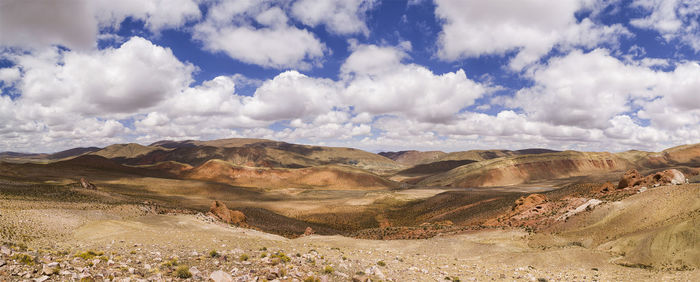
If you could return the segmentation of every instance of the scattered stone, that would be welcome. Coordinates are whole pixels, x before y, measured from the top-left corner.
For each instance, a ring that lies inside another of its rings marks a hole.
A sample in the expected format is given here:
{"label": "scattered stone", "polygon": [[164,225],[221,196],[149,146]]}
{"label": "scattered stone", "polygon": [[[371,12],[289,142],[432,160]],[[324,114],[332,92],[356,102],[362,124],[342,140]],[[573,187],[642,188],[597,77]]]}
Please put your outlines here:
{"label": "scattered stone", "polygon": [[42,267],[42,274],[47,275],[52,275],[55,269],[46,264],[45,263]]}
{"label": "scattered stone", "polygon": [[233,281],[233,280],[232,276],[225,272],[221,270],[218,270],[211,273],[209,278],[215,282],[229,282]]}
{"label": "scattered stone", "polygon": [[4,246],[0,246],[0,254],[7,256],[10,256],[12,253],[12,251],[7,247],[3,245]]}
{"label": "scattered stone", "polygon": [[34,279],[35,282],[42,282],[47,280],[51,277],[44,275],[38,278]]}

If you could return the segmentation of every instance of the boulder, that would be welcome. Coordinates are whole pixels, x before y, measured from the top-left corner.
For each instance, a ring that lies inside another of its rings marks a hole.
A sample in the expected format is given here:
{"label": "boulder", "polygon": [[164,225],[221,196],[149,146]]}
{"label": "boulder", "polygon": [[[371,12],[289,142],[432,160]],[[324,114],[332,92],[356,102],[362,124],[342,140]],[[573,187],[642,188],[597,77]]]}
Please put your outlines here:
{"label": "boulder", "polygon": [[246,226],[246,216],[242,212],[235,210],[231,210],[227,208],[225,204],[219,201],[214,201],[210,207],[210,213],[212,214],[221,220],[227,223],[242,226]]}
{"label": "boulder", "polygon": [[313,229],[311,227],[307,227],[303,235],[304,236],[309,236],[315,233]]}
{"label": "boulder", "polygon": [[683,173],[675,169],[669,169],[643,177],[635,170],[630,170],[624,174],[618,185],[618,189],[623,189],[623,188],[640,186],[655,187],[669,185],[678,185],[688,183],[688,181]]}
{"label": "boulder", "polygon": [[659,186],[666,185],[678,185],[687,183],[687,180],[683,173],[675,169],[671,169],[656,173],[647,177],[647,181],[649,181],[652,186],[659,185]]}
{"label": "boulder", "polygon": [[539,205],[548,201],[548,199],[545,195],[539,194],[531,194],[527,196],[523,196],[516,200],[512,209],[513,213],[519,213],[523,211],[531,209]]}
{"label": "boulder", "polygon": [[615,190],[616,189],[614,185],[610,182],[607,182],[602,185],[596,188],[592,189],[593,191],[591,192],[601,194],[606,194]]}
{"label": "boulder", "polygon": [[95,190],[97,189],[95,185],[88,181],[85,177],[81,177],[80,179],[80,183],[82,187],[82,188],[86,189]]}
{"label": "boulder", "polygon": [[644,180],[644,179],[640,173],[635,169],[631,169],[624,173],[618,184],[618,189],[623,189],[628,187],[632,187],[640,185]]}

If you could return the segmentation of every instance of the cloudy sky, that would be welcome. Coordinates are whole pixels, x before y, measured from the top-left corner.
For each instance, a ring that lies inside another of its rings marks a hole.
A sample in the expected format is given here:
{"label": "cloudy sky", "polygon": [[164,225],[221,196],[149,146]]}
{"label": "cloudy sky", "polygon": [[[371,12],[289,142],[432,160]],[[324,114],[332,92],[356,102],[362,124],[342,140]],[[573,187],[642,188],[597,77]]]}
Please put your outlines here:
{"label": "cloudy sky", "polygon": [[0,0],[0,151],[49,152],[80,146],[99,146],[130,142],[145,144],[164,139],[212,139],[236,137],[259,137],[298,143],[356,147],[372,151],[411,149],[437,149],[449,151],[486,148],[520,149],[534,147],[596,151],[659,150],[676,145],[700,142],[700,0],[644,0],[622,1],[596,0],[472,0],[339,0],[219,1],[197,0]]}

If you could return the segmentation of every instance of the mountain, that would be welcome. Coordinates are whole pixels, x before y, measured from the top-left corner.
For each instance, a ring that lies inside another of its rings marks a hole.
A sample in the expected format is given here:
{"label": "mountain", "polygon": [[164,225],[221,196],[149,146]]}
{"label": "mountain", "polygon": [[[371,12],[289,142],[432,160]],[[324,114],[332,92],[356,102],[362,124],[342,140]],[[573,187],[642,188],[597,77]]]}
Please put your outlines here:
{"label": "mountain", "polygon": [[634,167],[633,163],[612,153],[601,153],[566,151],[565,152],[549,153],[496,158],[467,164],[439,174],[433,175],[419,182],[418,185],[433,186],[468,187],[499,186],[520,184],[535,180],[555,179],[596,174],[613,171],[619,171]]}
{"label": "mountain", "polygon": [[98,147],[77,147],[79,148],[75,148],[62,151],[51,154],[48,157],[48,159],[55,160],[69,158],[78,156],[98,151],[102,149]]}
{"label": "mountain", "polygon": [[235,138],[209,141],[160,141],[147,146],[136,144],[122,144],[109,146],[92,154],[114,159],[123,164],[132,165],[151,165],[166,161],[173,161],[194,166],[199,166],[210,160],[217,159],[232,163],[237,166],[279,168],[301,168],[325,165],[344,165],[377,172],[395,170],[403,167],[392,160],[379,155],[356,149],[350,148],[299,145],[262,139]]}
{"label": "mountain", "polygon": [[386,157],[395,161],[400,164],[405,165],[412,166],[416,165],[435,161],[444,156],[448,154],[441,151],[424,151],[408,150],[410,151],[386,152],[380,152],[379,155]]}
{"label": "mountain", "polygon": [[398,185],[379,176],[360,169],[340,166],[319,166],[307,168],[288,169],[280,168],[264,168],[242,167],[222,160],[214,159],[190,170],[186,170],[181,173],[182,177],[188,179],[207,180],[236,186],[266,188],[308,188],[313,187],[317,188],[363,190],[370,189],[381,189],[392,188]]}

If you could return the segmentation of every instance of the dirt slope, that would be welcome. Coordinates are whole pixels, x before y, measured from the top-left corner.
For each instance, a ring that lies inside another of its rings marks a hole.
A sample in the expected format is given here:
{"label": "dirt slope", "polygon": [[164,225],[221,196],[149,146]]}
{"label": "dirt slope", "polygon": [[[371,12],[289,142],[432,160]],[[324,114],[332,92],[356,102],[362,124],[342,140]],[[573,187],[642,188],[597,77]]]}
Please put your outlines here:
{"label": "dirt slope", "polygon": [[700,267],[700,185],[695,184],[676,186],[664,186],[651,189],[622,200],[605,204],[588,213],[573,217],[552,229],[563,237],[581,242],[586,246],[608,251],[619,256],[614,262],[626,265],[645,267],[682,269]]}
{"label": "dirt slope", "polygon": [[549,153],[534,155],[526,155],[508,158],[500,158],[473,163],[458,167],[447,172],[431,176],[418,183],[419,185],[434,186],[469,187],[499,186],[520,184],[535,180],[553,179],[562,178],[614,171],[621,171],[633,166],[629,161],[610,153],[600,153],[565,151],[566,152]]}
{"label": "dirt slope", "polygon": [[349,189],[383,189],[394,187],[394,183],[368,172],[347,167],[333,166],[321,166],[308,168],[288,169],[241,167],[229,162],[215,159],[208,161],[204,164],[182,174],[183,178],[214,181],[238,186],[268,188],[288,188],[293,187],[306,188]]}
{"label": "dirt slope", "polygon": [[424,151],[408,150],[410,151],[386,152],[382,152],[378,154],[385,157],[386,157],[395,161],[400,164],[410,166],[432,162],[448,154],[441,151]]}
{"label": "dirt slope", "polygon": [[199,166],[212,159],[221,159],[242,166],[282,168],[297,168],[336,164],[348,165],[372,171],[396,170],[403,167],[390,159],[365,151],[349,148],[300,145],[261,139],[233,138],[227,139],[204,141],[160,141],[147,146],[132,144],[113,145],[93,154],[104,156],[117,160],[121,163],[132,165],[149,165],[167,161],[173,161],[195,166]]}

